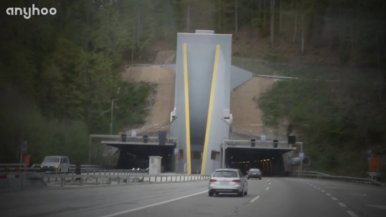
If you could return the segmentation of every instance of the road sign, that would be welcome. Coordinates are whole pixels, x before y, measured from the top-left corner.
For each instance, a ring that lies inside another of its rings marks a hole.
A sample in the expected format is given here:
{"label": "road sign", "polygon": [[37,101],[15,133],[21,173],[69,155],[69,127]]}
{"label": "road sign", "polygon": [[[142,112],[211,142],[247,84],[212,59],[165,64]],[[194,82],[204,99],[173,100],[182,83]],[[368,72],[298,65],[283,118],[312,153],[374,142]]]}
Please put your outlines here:
{"label": "road sign", "polygon": [[24,141],[21,146],[20,148],[21,152],[21,153],[26,154],[28,150],[27,141]]}
{"label": "road sign", "polygon": [[266,140],[266,135],[262,134],[261,136],[260,134],[260,141],[265,142]]}
{"label": "road sign", "polygon": [[371,157],[373,158],[370,158],[369,165],[369,172],[379,172],[379,167],[380,163],[379,158],[375,157]]}
{"label": "road sign", "polygon": [[299,155],[300,160],[303,160],[304,158],[304,153],[302,152],[300,152]]}

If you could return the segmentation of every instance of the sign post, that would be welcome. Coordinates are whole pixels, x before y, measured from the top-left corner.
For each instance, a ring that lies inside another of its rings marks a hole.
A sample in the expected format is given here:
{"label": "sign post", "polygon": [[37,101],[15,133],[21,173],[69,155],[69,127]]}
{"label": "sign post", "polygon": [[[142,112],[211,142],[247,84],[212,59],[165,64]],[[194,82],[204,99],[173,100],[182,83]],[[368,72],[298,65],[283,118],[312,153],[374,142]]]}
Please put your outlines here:
{"label": "sign post", "polygon": [[375,156],[371,156],[369,159],[369,167],[368,169],[370,178],[373,179],[375,179],[379,177],[380,161],[379,157],[376,154]]}

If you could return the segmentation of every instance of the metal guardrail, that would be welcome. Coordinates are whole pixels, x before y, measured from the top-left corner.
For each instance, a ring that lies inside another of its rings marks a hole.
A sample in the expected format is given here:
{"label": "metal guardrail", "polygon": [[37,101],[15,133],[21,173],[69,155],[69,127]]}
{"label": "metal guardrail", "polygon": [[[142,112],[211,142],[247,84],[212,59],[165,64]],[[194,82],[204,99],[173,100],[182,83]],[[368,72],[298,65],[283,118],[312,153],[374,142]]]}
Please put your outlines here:
{"label": "metal guardrail", "polygon": [[383,183],[371,178],[354,177],[344,176],[339,176],[331,175],[324,173],[316,171],[296,171],[291,175],[295,176],[308,178],[327,179],[344,181],[351,182],[361,183],[374,185],[378,186],[382,186],[385,184]]}
{"label": "metal guardrail", "polygon": [[142,183],[174,183],[196,181],[206,180],[209,179],[209,176],[194,175],[176,174],[168,175],[163,174],[155,175],[150,175],[146,173],[134,173],[118,171],[106,171],[104,172],[95,172],[87,174],[79,174],[81,175],[73,174],[42,174],[41,179],[48,185],[54,185],[62,187],[66,185],[70,186],[74,186],[108,184],[119,184]]}
{"label": "metal guardrail", "polygon": [[77,166],[71,165],[68,173],[57,173],[49,171],[43,171],[40,169],[40,165],[36,164],[32,167],[26,167],[21,164],[0,164],[0,189],[20,189],[31,186],[62,186],[60,187],[69,186],[94,185],[105,184],[119,184],[142,183],[174,183],[207,180],[209,176],[179,174],[167,174],[149,175],[147,170],[139,169],[108,169],[95,165],[81,165],[81,172],[75,170]]}
{"label": "metal guardrail", "polygon": [[[40,168],[40,164],[34,164],[29,167],[24,164],[20,163],[9,163],[5,164],[0,164],[0,173],[4,173],[17,172],[17,173],[22,172],[45,172]],[[82,164],[81,166],[80,164],[80,169],[81,173],[98,171],[103,170],[107,170],[110,168],[106,168],[98,165]],[[69,173],[75,173],[76,169],[76,165],[74,164],[70,164],[69,169]]]}

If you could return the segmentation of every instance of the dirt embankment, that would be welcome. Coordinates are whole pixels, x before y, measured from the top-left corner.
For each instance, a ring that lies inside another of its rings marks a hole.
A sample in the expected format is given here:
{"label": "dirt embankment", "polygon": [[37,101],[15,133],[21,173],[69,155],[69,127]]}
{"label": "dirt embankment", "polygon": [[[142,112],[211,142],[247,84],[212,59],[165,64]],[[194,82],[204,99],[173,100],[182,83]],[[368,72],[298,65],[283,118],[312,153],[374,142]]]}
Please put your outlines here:
{"label": "dirt embankment", "polygon": [[262,119],[262,112],[258,106],[257,101],[263,93],[269,90],[273,85],[276,81],[273,79],[255,77],[247,81],[243,84],[232,91],[231,96],[231,111],[233,116],[232,131],[234,133],[242,135],[256,137],[254,136],[266,135],[268,139],[276,138],[280,138],[286,134],[284,126],[286,124],[281,124],[279,128],[275,129],[269,128],[264,126]]}
{"label": "dirt embankment", "polygon": [[136,131],[139,133],[154,133],[163,130],[168,130],[169,126],[169,117],[174,105],[174,103],[175,71],[166,67],[158,66],[136,66],[127,68],[125,72],[122,75],[123,79],[129,82],[146,82],[151,83],[155,85],[155,93],[152,97],[154,102],[149,109],[149,114],[143,126]]}

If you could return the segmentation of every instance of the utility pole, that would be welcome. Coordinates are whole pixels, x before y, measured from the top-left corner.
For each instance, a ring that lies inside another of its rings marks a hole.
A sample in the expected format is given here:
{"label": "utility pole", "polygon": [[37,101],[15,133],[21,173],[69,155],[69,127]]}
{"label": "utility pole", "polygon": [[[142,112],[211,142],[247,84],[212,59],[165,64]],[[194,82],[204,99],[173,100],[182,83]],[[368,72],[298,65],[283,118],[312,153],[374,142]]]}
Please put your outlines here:
{"label": "utility pole", "polygon": [[270,29],[270,34],[271,44],[271,48],[275,47],[274,46],[274,36],[275,32],[274,34],[275,26],[275,0],[271,0],[271,12]]}
{"label": "utility pole", "polygon": [[113,133],[113,124],[114,110],[114,105],[115,99],[112,99],[111,106],[111,112],[110,127],[110,135],[114,134]]}
{"label": "utility pole", "polygon": [[304,157],[303,148],[303,142],[299,142],[300,148],[300,155],[302,156],[300,162],[300,176],[303,176],[303,161]]}
{"label": "utility pole", "polygon": [[238,0],[235,0],[235,33],[238,33]]}

